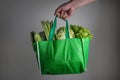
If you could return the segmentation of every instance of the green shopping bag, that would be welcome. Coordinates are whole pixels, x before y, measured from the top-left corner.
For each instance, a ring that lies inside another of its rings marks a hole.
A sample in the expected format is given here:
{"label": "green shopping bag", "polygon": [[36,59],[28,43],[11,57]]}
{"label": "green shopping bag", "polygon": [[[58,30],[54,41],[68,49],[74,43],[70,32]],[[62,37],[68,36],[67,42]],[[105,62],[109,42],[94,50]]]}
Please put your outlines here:
{"label": "green shopping bag", "polygon": [[49,39],[48,41],[44,41],[34,42],[33,45],[35,52],[36,50],[36,55],[38,63],[38,65],[41,70],[41,74],[54,74],[52,75],[61,74],[76,74],[81,73],[86,71],[88,61],[88,57],[89,47],[90,40],[89,36],[88,38],[70,38],[69,35],[68,26],[68,22],[66,19],[66,31],[65,36],[66,34],[66,39],[60,40],[53,40],[54,34],[55,34],[55,30],[57,23],[57,17],[56,17],[53,24],[51,29],[50,32]]}

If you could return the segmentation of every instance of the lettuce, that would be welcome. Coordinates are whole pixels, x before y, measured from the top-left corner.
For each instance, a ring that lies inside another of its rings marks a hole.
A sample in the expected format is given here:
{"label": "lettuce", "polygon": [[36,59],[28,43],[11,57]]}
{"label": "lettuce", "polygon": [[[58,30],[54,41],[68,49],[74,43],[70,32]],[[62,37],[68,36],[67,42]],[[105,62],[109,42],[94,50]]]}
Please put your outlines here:
{"label": "lettuce", "polygon": [[77,25],[70,25],[70,26],[74,33],[76,38],[84,38],[89,37],[91,40],[93,37],[93,36],[89,29],[85,27]]}

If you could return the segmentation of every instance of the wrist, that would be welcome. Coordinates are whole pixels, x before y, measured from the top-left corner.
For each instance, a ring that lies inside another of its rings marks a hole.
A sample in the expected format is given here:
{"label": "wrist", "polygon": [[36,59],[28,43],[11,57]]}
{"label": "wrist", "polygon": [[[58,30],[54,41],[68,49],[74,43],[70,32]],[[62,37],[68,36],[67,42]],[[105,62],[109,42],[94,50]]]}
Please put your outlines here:
{"label": "wrist", "polygon": [[75,8],[76,9],[83,6],[88,4],[89,3],[96,1],[94,0],[70,0],[71,7]]}
{"label": "wrist", "polygon": [[82,1],[85,1],[83,0],[70,0],[71,7],[75,9],[79,8]]}

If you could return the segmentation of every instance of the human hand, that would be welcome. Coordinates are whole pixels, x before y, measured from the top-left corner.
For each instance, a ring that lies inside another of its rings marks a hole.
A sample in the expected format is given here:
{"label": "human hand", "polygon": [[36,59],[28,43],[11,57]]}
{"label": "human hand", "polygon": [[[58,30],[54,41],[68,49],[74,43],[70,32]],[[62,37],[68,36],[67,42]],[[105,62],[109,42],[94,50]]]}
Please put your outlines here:
{"label": "human hand", "polygon": [[71,16],[75,10],[76,9],[79,7],[81,7],[85,5],[94,1],[96,0],[71,0],[59,6],[55,11],[54,15],[60,17],[58,18],[63,18],[61,19],[65,20],[70,17],[71,17]]}
{"label": "human hand", "polygon": [[58,7],[55,12],[54,15],[60,17],[58,18],[63,18],[61,19],[65,20],[70,17],[75,10],[74,6],[72,6],[70,1],[68,2],[67,2]]}

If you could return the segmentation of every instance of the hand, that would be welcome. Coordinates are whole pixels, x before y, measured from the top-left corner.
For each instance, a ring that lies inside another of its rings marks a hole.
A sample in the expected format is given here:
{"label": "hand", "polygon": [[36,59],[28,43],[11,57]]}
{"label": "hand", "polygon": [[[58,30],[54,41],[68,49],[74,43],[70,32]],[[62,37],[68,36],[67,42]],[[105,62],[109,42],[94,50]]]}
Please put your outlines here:
{"label": "hand", "polygon": [[63,18],[61,19],[65,20],[70,17],[71,17],[71,16],[75,10],[76,9],[79,7],[81,7],[85,5],[94,1],[96,0],[71,0],[67,2],[58,7],[55,11],[54,15],[60,17],[58,18]]}
{"label": "hand", "polygon": [[75,9],[71,4],[71,2],[67,2],[63,4],[57,8],[54,14],[54,15],[58,16],[58,17],[63,19],[64,20],[65,20],[70,17],[75,10]]}

